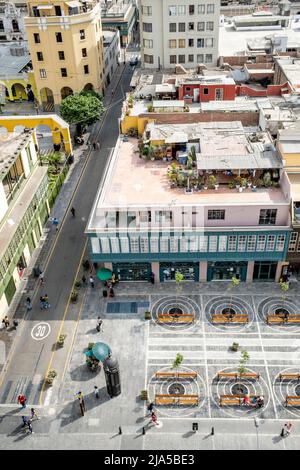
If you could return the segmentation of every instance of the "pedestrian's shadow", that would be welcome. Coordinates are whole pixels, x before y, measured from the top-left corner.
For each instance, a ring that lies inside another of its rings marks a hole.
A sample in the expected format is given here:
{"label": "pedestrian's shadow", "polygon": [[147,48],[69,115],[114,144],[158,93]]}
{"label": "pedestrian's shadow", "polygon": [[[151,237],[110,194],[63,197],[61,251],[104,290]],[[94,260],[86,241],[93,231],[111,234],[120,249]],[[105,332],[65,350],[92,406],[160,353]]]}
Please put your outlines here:
{"label": "pedestrian's shadow", "polygon": [[195,434],[195,432],[193,431],[188,431],[187,433],[183,434],[182,438],[183,437],[184,438],[188,438]]}
{"label": "pedestrian's shadow", "polygon": [[91,371],[88,367],[87,364],[82,364],[71,371],[70,374],[72,381],[81,381],[81,382],[90,380],[97,375],[101,371],[101,367],[99,366],[95,371]]}
{"label": "pedestrian's shadow", "polygon": [[[74,401],[67,404],[56,417],[61,418],[61,427],[63,427],[73,423],[82,417],[79,402],[77,398]],[[106,387],[102,387],[99,391],[99,399],[96,398],[93,392],[89,394],[84,396],[85,411],[85,415],[87,415],[89,411],[98,406],[104,403],[110,399],[106,391]]]}
{"label": "pedestrian's shadow", "polygon": [[272,438],[273,443],[276,444],[283,440],[285,437],[286,436],[276,436]]}

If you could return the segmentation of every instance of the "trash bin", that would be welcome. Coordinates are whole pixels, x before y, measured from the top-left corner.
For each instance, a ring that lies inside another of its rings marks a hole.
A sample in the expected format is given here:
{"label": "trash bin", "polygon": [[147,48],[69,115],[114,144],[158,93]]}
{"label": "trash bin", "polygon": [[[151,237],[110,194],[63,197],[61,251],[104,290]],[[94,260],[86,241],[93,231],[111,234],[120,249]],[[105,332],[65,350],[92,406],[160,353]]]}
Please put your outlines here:
{"label": "trash bin", "polygon": [[103,290],[103,297],[107,297],[108,294],[106,290]]}
{"label": "trash bin", "polygon": [[105,375],[107,390],[107,391],[111,398],[115,396],[118,396],[121,392],[120,375],[119,370],[118,361],[110,356],[103,362],[103,367]]}

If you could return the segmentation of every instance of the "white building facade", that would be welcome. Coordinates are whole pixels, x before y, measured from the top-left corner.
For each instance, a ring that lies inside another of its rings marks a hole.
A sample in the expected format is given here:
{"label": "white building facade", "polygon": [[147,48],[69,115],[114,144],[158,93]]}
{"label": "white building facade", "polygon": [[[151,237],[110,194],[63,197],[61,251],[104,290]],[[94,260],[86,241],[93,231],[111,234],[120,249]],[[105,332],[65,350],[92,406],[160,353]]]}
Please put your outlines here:
{"label": "white building facade", "polygon": [[105,82],[105,86],[108,86],[117,67],[118,67],[120,58],[120,37],[119,30],[103,30],[103,36],[104,58],[104,68]]}
{"label": "white building facade", "polygon": [[19,41],[26,40],[26,35],[24,22],[24,18],[27,14],[27,10],[26,5],[21,6],[17,7],[12,3],[8,2],[0,6],[0,41]]}
{"label": "white building facade", "polygon": [[198,2],[191,0],[140,0],[139,9],[142,65],[146,68],[171,68],[179,64],[187,68],[194,68],[200,63],[204,63],[210,66],[216,66],[218,57],[219,21],[220,17],[220,3],[212,0],[202,0]]}

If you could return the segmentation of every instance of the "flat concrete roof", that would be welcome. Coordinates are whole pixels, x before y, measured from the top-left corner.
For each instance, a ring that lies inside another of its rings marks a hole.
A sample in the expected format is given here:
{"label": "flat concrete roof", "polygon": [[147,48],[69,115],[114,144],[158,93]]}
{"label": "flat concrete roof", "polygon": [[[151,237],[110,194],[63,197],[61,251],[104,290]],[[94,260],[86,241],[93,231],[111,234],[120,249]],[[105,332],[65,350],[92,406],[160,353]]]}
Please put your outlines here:
{"label": "flat concrete roof", "polygon": [[231,205],[262,204],[275,204],[287,202],[281,188],[259,188],[255,193],[250,189],[246,189],[241,193],[230,189],[225,185],[221,185],[218,191],[208,189],[190,194],[185,194],[184,190],[179,188],[171,189],[167,175],[169,163],[161,161],[146,161],[139,157],[138,144],[138,139],[129,137],[128,142],[119,142],[111,161],[102,187],[98,194],[87,228],[97,228],[100,222],[100,212],[102,208],[152,206],[160,207],[192,204],[199,205],[216,205],[220,204]]}
{"label": "flat concrete roof", "polygon": [[288,80],[295,89],[300,92],[300,59],[297,59],[289,57],[280,57],[276,59],[278,64],[281,68],[286,76]]}
{"label": "flat concrete roof", "polygon": [[[10,78],[14,79],[18,78],[23,79],[23,73],[21,73],[21,70],[28,65],[31,60],[27,47],[23,41],[21,45],[15,42],[8,43],[0,43],[0,63],[5,64],[0,70],[0,79],[5,80]],[[24,55],[18,56],[11,55],[11,49],[24,49]]]}
{"label": "flat concrete roof", "polygon": [[9,169],[18,157],[21,151],[31,134],[31,132],[27,133],[22,133],[10,132],[8,133],[0,134],[0,181],[8,173]]}

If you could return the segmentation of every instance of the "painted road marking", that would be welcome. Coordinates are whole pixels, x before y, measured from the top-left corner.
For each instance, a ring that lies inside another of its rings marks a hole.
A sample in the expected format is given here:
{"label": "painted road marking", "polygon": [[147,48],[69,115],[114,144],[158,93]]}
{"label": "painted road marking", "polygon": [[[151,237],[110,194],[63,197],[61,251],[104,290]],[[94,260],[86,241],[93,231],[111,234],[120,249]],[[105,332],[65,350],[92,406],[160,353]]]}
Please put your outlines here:
{"label": "painted road marking", "polygon": [[37,324],[32,328],[31,335],[33,339],[38,341],[43,340],[50,334],[51,328],[49,323],[45,322],[41,322]]}

